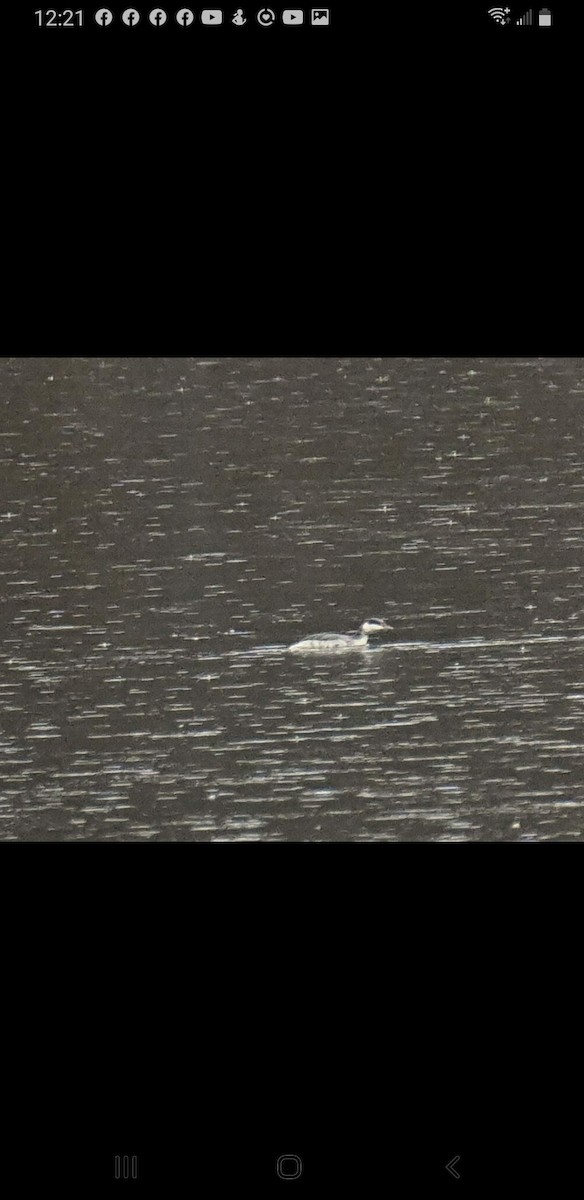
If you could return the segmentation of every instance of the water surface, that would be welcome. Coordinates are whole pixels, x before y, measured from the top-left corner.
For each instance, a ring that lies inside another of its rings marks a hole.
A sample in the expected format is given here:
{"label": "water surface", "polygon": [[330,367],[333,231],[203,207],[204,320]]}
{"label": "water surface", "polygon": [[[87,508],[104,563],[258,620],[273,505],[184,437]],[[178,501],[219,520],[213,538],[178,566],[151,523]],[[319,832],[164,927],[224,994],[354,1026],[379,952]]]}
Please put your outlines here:
{"label": "water surface", "polygon": [[[574,840],[584,834],[583,359],[3,359],[0,363],[0,713],[0,839],[5,840],[335,840]],[[367,616],[386,617],[394,632],[347,656],[287,656],[285,646],[313,632],[353,630]]]}

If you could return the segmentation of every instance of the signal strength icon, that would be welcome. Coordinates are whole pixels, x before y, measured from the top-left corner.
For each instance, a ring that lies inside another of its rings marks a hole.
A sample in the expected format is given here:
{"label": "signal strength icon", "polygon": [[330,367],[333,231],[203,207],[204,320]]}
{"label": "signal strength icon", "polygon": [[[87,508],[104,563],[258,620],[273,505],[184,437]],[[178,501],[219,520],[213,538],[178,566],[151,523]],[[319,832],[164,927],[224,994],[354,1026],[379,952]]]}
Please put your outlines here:
{"label": "signal strength icon", "polygon": [[488,11],[488,15],[497,23],[504,25],[510,23],[510,8],[501,9],[503,8],[492,8]]}
{"label": "signal strength icon", "polygon": [[533,10],[527,10],[527,12],[520,18],[516,21],[516,25],[532,25],[534,22],[534,17]]}

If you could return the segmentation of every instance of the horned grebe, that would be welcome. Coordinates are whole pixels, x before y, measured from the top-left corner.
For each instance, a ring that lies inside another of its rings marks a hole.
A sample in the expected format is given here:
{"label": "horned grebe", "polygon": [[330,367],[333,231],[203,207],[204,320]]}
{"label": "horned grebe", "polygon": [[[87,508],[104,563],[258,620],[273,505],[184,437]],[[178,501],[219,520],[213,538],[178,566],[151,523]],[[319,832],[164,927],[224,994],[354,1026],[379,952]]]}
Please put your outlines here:
{"label": "horned grebe", "polygon": [[292,645],[288,648],[290,652],[319,652],[342,651],[366,647],[368,643],[368,634],[385,631],[393,629],[383,619],[375,618],[370,618],[362,623],[358,633],[350,634],[322,633],[306,638]]}

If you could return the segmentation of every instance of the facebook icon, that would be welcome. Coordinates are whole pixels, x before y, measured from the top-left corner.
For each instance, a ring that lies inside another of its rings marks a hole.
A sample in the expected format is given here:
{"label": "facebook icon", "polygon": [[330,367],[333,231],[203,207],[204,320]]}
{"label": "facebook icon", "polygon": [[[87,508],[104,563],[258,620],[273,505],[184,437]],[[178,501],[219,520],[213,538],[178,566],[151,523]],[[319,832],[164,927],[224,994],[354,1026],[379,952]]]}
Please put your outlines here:
{"label": "facebook icon", "polygon": [[149,19],[151,23],[157,27],[159,27],[165,23],[167,19],[167,15],[165,11],[161,9],[153,9],[149,14]]}
{"label": "facebook icon", "polygon": [[137,24],[140,19],[140,15],[138,11],[132,8],[125,10],[122,14],[122,21],[127,25],[131,27]]}

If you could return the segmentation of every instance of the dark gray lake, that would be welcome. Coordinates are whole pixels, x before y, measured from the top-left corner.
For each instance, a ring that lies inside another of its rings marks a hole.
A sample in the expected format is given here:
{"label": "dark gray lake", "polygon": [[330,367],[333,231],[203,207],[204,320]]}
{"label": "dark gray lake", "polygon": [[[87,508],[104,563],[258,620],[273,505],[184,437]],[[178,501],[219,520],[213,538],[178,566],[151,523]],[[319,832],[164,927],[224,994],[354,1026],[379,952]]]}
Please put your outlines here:
{"label": "dark gray lake", "polygon": [[[55,841],[381,841],[574,840],[584,837],[584,359],[73,359],[0,360],[0,839]],[[384,617],[394,629],[362,649],[339,655],[289,656],[285,647],[310,633],[354,631],[369,616]]]}

